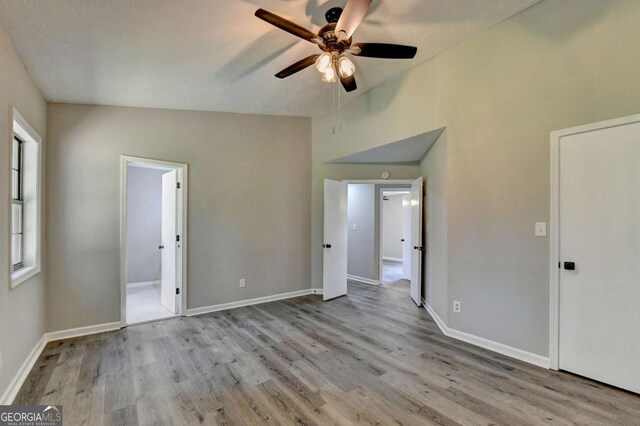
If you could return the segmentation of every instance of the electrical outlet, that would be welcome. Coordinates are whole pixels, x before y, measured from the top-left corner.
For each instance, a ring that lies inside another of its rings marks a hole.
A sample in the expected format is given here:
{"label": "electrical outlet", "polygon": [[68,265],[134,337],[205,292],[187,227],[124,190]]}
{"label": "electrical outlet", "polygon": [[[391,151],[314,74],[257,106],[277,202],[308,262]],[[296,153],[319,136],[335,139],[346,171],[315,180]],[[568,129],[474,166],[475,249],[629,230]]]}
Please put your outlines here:
{"label": "electrical outlet", "polygon": [[246,285],[246,279],[240,279],[239,283],[239,287],[242,288],[244,288]]}
{"label": "electrical outlet", "polygon": [[461,302],[459,301],[453,301],[453,312],[456,313],[461,313]]}
{"label": "electrical outlet", "polygon": [[357,224],[354,223],[352,229],[353,227],[353,231],[356,231],[357,229]]}

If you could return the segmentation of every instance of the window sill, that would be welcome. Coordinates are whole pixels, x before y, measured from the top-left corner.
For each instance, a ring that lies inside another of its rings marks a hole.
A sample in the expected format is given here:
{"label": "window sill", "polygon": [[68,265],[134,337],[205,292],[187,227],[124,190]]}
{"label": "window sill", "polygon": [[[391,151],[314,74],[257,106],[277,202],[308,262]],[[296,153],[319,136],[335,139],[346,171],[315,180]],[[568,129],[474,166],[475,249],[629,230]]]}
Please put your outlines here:
{"label": "window sill", "polygon": [[19,285],[40,273],[41,269],[40,266],[28,266],[20,269],[11,273],[10,289],[14,289]]}

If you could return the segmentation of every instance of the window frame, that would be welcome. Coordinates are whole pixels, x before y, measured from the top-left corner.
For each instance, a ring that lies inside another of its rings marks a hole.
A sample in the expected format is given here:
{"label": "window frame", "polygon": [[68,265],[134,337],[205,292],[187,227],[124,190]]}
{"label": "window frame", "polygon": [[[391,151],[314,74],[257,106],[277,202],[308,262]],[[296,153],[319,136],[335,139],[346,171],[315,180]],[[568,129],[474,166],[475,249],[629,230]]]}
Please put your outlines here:
{"label": "window frame", "polygon": [[[20,261],[17,263],[13,263],[13,241],[11,241],[11,253],[12,257],[11,261],[12,267],[12,273],[24,268],[24,193],[23,195],[24,177],[23,175],[24,167],[23,157],[24,153],[24,142],[17,134],[13,133],[13,140],[17,141],[18,158],[17,165],[18,169],[14,168],[14,163],[13,158],[16,154],[13,151],[11,157],[12,159],[11,170],[17,172],[17,198],[14,198],[13,189],[13,184],[14,174],[12,173],[11,182],[12,180],[12,192],[11,199],[12,203],[11,220],[11,238],[15,235],[20,235],[20,243],[19,247],[20,253]],[[13,216],[14,212],[13,207],[15,204],[20,205],[20,232],[18,233],[14,232],[13,225],[14,221]]]}
{"label": "window frame", "polygon": [[[12,238],[8,239],[8,248],[7,252],[8,264],[7,271],[9,278],[9,289],[12,290],[41,272],[41,260],[42,220],[41,216],[42,208],[42,139],[15,108],[11,107],[13,114],[9,116],[9,131],[6,136],[11,140],[11,153],[8,157],[11,162],[8,171],[9,177],[8,181],[12,186],[13,178],[13,139],[15,134],[23,142],[21,160],[22,175],[20,191],[22,202],[21,216],[22,220],[21,227],[22,267],[14,270],[12,255]],[[14,218],[13,214],[14,202],[7,203],[9,212],[7,227],[8,234],[12,236]],[[11,186],[9,195],[13,201],[13,189]]]}

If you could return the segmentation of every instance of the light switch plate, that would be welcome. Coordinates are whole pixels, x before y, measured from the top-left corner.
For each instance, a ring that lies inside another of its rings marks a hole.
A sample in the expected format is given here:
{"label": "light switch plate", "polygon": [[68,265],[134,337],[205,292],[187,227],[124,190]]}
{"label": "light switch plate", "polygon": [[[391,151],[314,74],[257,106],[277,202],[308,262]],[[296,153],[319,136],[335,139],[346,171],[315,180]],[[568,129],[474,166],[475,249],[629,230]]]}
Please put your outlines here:
{"label": "light switch plate", "polygon": [[535,236],[538,237],[546,237],[547,235],[547,226],[546,222],[539,222],[535,223]]}

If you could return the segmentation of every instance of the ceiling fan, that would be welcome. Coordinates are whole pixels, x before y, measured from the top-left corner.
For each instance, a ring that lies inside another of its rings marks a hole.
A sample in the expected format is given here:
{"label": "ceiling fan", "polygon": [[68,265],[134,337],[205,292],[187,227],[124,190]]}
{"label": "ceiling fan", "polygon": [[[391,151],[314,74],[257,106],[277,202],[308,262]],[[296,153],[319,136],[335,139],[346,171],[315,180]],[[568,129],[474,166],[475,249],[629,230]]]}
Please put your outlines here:
{"label": "ceiling fan", "polygon": [[413,59],[417,51],[416,47],[403,45],[380,43],[352,43],[352,35],[365,16],[372,0],[347,0],[346,8],[335,7],[330,9],[326,12],[325,17],[328,23],[319,30],[317,34],[284,18],[263,9],[259,9],[255,12],[255,16],[293,35],[317,45],[323,53],[311,55],[293,64],[279,72],[275,76],[282,79],[292,75],[314,64],[322,74],[322,80],[333,84],[339,79],[347,93],[357,89],[354,75],[355,67],[353,63],[344,53],[349,53],[355,56],[375,58],[394,59]]}

